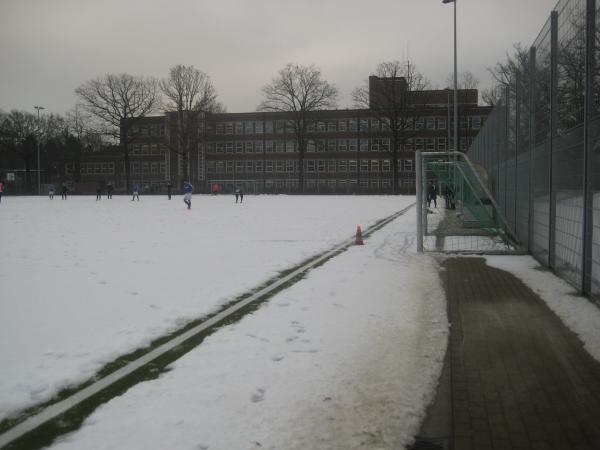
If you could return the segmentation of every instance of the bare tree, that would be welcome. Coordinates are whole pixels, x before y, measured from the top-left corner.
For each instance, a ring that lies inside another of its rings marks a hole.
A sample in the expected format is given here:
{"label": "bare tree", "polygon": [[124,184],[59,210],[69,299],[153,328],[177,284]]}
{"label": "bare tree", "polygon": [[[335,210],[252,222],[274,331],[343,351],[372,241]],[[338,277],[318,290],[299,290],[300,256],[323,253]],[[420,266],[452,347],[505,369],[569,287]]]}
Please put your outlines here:
{"label": "bare tree", "polygon": [[132,132],[137,122],[143,117],[156,110],[159,104],[159,98],[156,79],[139,77],[123,74],[108,74],[96,79],[88,81],[79,87],[75,91],[81,101],[83,108],[105,125],[105,132],[119,139],[124,156],[124,160],[127,189],[129,189],[130,181],[129,146],[135,138]]}
{"label": "bare tree", "polygon": [[291,113],[291,119],[288,121],[296,138],[299,157],[299,190],[304,193],[304,159],[308,141],[307,133],[309,124],[312,120],[311,112],[336,107],[339,93],[335,86],[322,78],[321,71],[314,65],[306,66],[289,63],[279,71],[277,76],[267,85],[263,87],[264,99],[258,107],[260,111],[284,112]]}
{"label": "bare tree", "polygon": [[398,154],[405,141],[412,138],[419,132],[415,125],[420,119],[428,100],[426,92],[430,85],[429,81],[417,71],[416,66],[407,60],[402,62],[396,61],[382,62],[377,66],[375,83],[370,86],[368,82],[362,87],[353,90],[353,98],[356,107],[370,109],[369,113],[375,116],[389,128],[391,141],[390,153],[392,161],[393,185],[393,193],[399,193]]}
{"label": "bare tree", "polygon": [[[458,74],[457,85],[458,89],[477,89],[479,85],[479,81],[472,72],[466,71]],[[454,77],[452,73],[447,76],[446,81],[446,88],[450,89],[454,89]]]}
{"label": "bare tree", "polygon": [[160,88],[166,99],[164,106],[165,111],[174,113],[177,131],[177,139],[175,144],[169,145],[170,150],[180,156],[183,162],[183,175],[186,179],[190,180],[189,165],[190,152],[195,148],[202,137],[199,133],[199,121],[203,113],[220,112],[224,110],[223,106],[217,102],[217,93],[208,75],[192,66],[176,65],[169,70],[169,77],[160,81]]}
{"label": "bare tree", "polygon": [[511,81],[514,80],[515,74],[519,73],[519,76],[528,77],[529,50],[520,43],[513,44],[513,54],[507,53],[505,62],[499,62],[493,67],[487,69],[492,76],[493,80],[493,85],[487,88],[482,91],[482,99],[483,103],[489,106],[496,106],[501,99],[505,88],[511,85]]}
{"label": "bare tree", "polygon": [[25,168],[25,181],[26,185],[33,189],[33,180],[31,176],[31,170],[34,166],[38,139],[40,129],[35,115],[26,111],[17,110],[13,110],[5,114],[0,125],[0,147],[2,160],[8,161],[13,160],[22,162]]}

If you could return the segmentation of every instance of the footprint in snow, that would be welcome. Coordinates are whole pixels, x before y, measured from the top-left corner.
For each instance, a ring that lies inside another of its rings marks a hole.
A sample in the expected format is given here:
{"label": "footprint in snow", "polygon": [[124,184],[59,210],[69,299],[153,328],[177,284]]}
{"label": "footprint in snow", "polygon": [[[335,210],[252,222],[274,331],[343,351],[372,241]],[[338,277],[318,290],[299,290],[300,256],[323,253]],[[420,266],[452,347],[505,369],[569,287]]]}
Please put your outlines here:
{"label": "footprint in snow", "polygon": [[282,355],[275,355],[271,357],[271,360],[275,362],[278,362],[284,359],[284,356]]}
{"label": "footprint in snow", "polygon": [[263,388],[257,388],[256,392],[253,393],[251,397],[251,401],[254,403],[260,402],[264,400],[265,394],[265,389]]}

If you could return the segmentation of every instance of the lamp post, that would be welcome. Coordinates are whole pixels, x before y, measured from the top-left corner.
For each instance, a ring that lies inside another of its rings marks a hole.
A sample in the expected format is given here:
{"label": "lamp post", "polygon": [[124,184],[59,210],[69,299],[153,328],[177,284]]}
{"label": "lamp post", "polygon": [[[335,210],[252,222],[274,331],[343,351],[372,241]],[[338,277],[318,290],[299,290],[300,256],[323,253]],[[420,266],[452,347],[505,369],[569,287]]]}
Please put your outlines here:
{"label": "lamp post", "polygon": [[42,106],[33,106],[37,111],[37,124],[38,128],[37,145],[37,178],[38,196],[41,195],[41,190],[40,173],[41,173],[40,156],[40,110],[46,109]]}

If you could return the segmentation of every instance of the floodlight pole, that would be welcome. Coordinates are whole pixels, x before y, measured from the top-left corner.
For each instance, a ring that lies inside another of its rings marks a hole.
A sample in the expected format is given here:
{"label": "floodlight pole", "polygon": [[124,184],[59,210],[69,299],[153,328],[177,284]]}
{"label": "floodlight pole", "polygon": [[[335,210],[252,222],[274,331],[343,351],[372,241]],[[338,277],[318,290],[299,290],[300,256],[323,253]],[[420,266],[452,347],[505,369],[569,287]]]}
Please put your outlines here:
{"label": "floodlight pole", "polygon": [[[458,97],[457,68],[457,4],[458,0],[454,0],[453,4],[454,10],[454,151],[457,152],[459,151],[458,144]],[[454,178],[454,184],[456,187],[456,169],[453,170]],[[455,153],[454,160],[454,169],[456,167],[457,159]]]}
{"label": "floodlight pole", "polygon": [[38,196],[42,195],[41,194],[41,184],[40,179],[41,181],[40,175],[41,171],[40,158],[40,110],[46,109],[42,106],[33,106],[37,111],[37,125],[38,129],[37,144],[37,186]]}

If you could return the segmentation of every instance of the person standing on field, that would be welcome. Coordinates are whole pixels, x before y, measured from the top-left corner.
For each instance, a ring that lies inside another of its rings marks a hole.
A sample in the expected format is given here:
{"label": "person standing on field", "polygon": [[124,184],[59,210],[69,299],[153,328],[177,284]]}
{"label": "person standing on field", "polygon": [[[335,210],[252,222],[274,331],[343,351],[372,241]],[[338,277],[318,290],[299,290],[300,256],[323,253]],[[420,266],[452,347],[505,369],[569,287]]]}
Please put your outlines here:
{"label": "person standing on field", "polygon": [[1,201],[1,200],[4,188],[4,184],[3,180],[0,180],[0,203]]}
{"label": "person standing on field", "polygon": [[183,188],[184,192],[184,196],[183,200],[187,205],[187,209],[191,209],[191,202],[193,190],[193,185],[190,183],[186,181],[184,184]]}
{"label": "person standing on field", "polygon": [[138,202],[139,200],[139,186],[137,183],[133,185],[133,192],[132,201],[133,201],[137,198]]}
{"label": "person standing on field", "polygon": [[235,193],[236,203],[238,203],[238,198],[240,201],[240,203],[243,203],[243,191],[240,187],[236,187],[234,193]]}
{"label": "person standing on field", "polygon": [[67,184],[64,180],[62,183],[61,190],[62,188],[61,194],[61,198],[62,200],[66,200],[67,199],[68,189]]}
{"label": "person standing on field", "polygon": [[48,194],[50,199],[53,199],[55,192],[55,188],[53,184],[49,184],[48,187]]}
{"label": "person standing on field", "polygon": [[434,203],[434,207],[437,208],[437,188],[434,182],[435,181],[431,181],[429,186],[428,189],[427,195],[428,199],[428,207],[430,207],[432,200]]}

